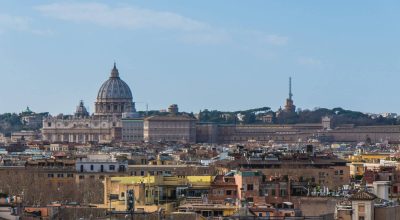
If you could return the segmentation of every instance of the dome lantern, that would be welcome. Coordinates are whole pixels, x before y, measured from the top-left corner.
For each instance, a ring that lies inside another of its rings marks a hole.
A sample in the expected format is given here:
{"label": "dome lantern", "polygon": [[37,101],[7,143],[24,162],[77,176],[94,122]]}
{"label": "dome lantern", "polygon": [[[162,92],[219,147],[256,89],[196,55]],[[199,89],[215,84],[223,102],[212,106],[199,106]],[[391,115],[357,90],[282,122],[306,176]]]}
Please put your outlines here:
{"label": "dome lantern", "polygon": [[119,73],[117,68],[116,67],[116,62],[114,62],[114,66],[111,72],[111,78],[119,78]]}

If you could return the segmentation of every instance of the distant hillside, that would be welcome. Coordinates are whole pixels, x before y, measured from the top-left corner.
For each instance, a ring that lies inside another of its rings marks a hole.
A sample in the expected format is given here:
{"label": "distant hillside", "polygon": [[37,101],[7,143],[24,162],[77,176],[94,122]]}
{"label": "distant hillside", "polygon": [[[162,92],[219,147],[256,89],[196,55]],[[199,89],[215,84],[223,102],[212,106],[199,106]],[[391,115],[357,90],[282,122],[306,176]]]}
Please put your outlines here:
{"label": "distant hillside", "polygon": [[[395,125],[400,124],[400,121],[396,118],[386,118],[381,116],[377,117],[372,117],[361,112],[346,110],[339,107],[331,109],[324,108],[320,108],[312,110],[300,110],[294,113],[279,113],[272,111],[270,107],[263,107],[259,108],[231,112],[227,111],[209,110],[206,109],[200,112],[198,116],[200,122],[210,122],[228,124],[264,124],[263,117],[268,116],[272,118],[272,124],[286,124],[309,123],[321,123],[321,118],[325,116],[331,117],[333,126],[344,124],[367,125]],[[23,124],[21,118],[25,113],[18,114],[14,113],[5,113],[0,115],[0,133],[10,136],[12,132],[23,130],[35,130],[40,129],[40,126],[32,128]],[[153,115],[165,115],[169,114],[168,112],[152,111],[146,112],[138,112],[142,115],[152,116]],[[194,117],[193,113],[178,113],[181,114],[187,114]],[[44,116],[49,113],[38,113]]]}
{"label": "distant hillside", "polygon": [[256,116],[260,116],[268,114],[274,114],[273,110],[272,112],[270,108],[271,107],[262,107],[260,108],[252,109],[240,111],[228,112],[223,112],[216,110],[211,110],[211,111],[206,109],[200,112],[199,114],[199,118],[200,122],[207,122],[226,123],[230,124],[235,123],[243,123],[247,124],[262,123],[262,120],[256,118],[258,117]]}
{"label": "distant hillside", "polygon": [[[1,133],[7,136],[10,136],[12,132],[23,130],[37,130],[41,128],[41,123],[40,123],[36,125],[27,125],[22,122],[22,117],[27,115],[28,114],[37,114],[35,113],[30,113],[24,112],[19,114],[13,113],[8,113],[0,114],[0,133]],[[43,116],[45,116],[49,113],[40,113],[36,115]]]}
{"label": "distant hillside", "polygon": [[340,107],[331,109],[324,108],[320,108],[312,110],[300,110],[295,113],[280,113],[274,112],[268,107],[264,107],[260,108],[252,109],[242,111],[226,112],[215,110],[204,110],[199,113],[200,122],[206,122],[225,123],[230,124],[234,123],[253,124],[263,124],[262,116],[271,115],[273,119],[273,124],[286,124],[309,123],[321,123],[321,118],[325,116],[331,117],[333,125],[347,124],[364,125],[395,125],[400,123],[397,118],[386,118],[381,116],[374,118],[361,112],[346,110]]}
{"label": "distant hillside", "polygon": [[17,114],[13,113],[3,113],[5,114],[0,114],[0,133],[2,133],[6,135],[6,136],[10,136],[11,133],[15,131],[19,131],[19,130],[23,129],[23,125],[21,121],[21,117]]}

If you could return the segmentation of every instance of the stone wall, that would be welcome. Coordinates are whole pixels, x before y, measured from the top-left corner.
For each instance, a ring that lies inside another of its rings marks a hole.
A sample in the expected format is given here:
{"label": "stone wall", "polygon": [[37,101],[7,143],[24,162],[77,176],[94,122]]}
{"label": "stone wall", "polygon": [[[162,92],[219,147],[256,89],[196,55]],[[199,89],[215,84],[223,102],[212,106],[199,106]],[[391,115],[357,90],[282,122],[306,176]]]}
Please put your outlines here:
{"label": "stone wall", "polygon": [[329,197],[292,197],[292,202],[294,203],[295,207],[301,209],[303,217],[304,216],[318,216],[330,214],[333,214],[335,211],[336,204],[339,200],[339,198]]}

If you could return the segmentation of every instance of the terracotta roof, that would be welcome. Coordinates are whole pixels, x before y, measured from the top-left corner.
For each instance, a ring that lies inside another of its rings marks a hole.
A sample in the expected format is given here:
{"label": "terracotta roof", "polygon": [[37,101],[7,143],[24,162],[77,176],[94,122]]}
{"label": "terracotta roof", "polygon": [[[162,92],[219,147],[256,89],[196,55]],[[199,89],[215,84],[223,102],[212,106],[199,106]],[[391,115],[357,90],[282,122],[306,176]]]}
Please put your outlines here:
{"label": "terracotta roof", "polygon": [[378,197],[374,194],[363,190],[361,191],[360,191],[354,194],[350,197],[350,200],[373,200]]}

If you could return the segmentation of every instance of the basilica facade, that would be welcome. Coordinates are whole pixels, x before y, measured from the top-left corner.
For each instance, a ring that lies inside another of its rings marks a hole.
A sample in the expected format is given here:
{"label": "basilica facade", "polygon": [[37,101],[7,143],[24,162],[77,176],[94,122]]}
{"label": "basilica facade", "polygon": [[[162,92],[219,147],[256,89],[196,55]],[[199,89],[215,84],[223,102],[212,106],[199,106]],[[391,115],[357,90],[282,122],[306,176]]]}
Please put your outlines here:
{"label": "basilica facade", "polygon": [[66,116],[62,115],[46,117],[43,121],[42,135],[43,140],[55,143],[59,142],[80,143],[108,143],[121,140],[122,136],[122,124],[121,120],[123,115],[130,115],[136,112],[135,105],[130,87],[120,78],[118,68],[117,70],[115,62],[109,78],[109,79],[103,83],[99,90],[95,104],[95,110],[94,114],[90,115],[84,105],[83,101],[80,102],[76,109],[75,114]]}

